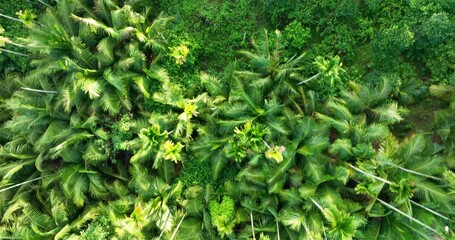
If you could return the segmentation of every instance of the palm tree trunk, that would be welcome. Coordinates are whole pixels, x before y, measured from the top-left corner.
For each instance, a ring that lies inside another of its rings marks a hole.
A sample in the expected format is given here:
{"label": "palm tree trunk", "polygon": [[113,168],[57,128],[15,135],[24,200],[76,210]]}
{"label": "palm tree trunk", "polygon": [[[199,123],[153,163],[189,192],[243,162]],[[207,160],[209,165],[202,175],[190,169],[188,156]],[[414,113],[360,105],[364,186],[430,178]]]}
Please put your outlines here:
{"label": "palm tree trunk", "polygon": [[183,221],[187,214],[188,213],[185,213],[182,218],[179,222],[179,223],[176,228],[171,237],[170,240],[173,240],[175,237]]}
{"label": "palm tree trunk", "polygon": [[311,232],[306,224],[307,223],[303,223],[303,226],[305,230],[308,234],[310,236],[310,240],[315,240],[313,237]]}
{"label": "palm tree trunk", "polygon": [[[165,228],[163,228],[158,238],[158,239],[162,239],[161,238],[165,231]],[[171,214],[168,214],[166,219],[165,222],[167,222]]]}
{"label": "palm tree trunk", "polygon": [[435,211],[420,204],[412,200],[410,200],[411,203],[416,205],[417,206],[418,206],[431,213],[448,221],[452,221],[449,218]]}
{"label": "palm tree trunk", "polygon": [[253,240],[256,240],[255,236],[254,225],[252,212],[250,210],[250,217],[252,230],[252,234]]}
{"label": "palm tree trunk", "polygon": [[13,54],[21,56],[27,56],[29,55],[25,54],[9,50],[1,48],[0,47],[0,51]]}
{"label": "palm tree trunk", "polygon": [[389,185],[393,183],[385,179],[381,178],[369,173],[362,170],[350,164],[347,165],[349,166],[355,170],[365,175],[373,178],[382,182],[389,184]]}
{"label": "palm tree trunk", "polygon": [[[321,212],[323,215],[325,211],[324,209],[323,209],[321,205],[312,198],[311,197],[309,198]],[[321,220],[322,227],[324,235],[324,239],[328,240],[327,239],[327,238],[324,225],[323,221]]]}
{"label": "palm tree trunk", "polygon": [[59,93],[56,91],[42,90],[30,88],[25,87],[21,87],[22,90],[30,91],[35,92],[44,93],[55,94]]}
{"label": "palm tree trunk", "polygon": [[39,2],[46,6],[50,8],[51,6],[43,1],[42,0],[38,0]]}
{"label": "palm tree trunk", "polygon": [[280,234],[278,220],[276,219],[275,218],[277,230],[277,240],[280,240]]}
{"label": "palm tree trunk", "polygon": [[407,169],[402,167],[389,162],[384,162],[385,164],[390,165],[399,169],[406,172],[420,176],[428,178],[439,181],[442,181],[443,179],[433,176],[418,172],[413,170]]}
{"label": "palm tree trunk", "polygon": [[11,20],[17,21],[23,23],[23,21],[17,18],[6,15],[0,13],[0,16]]}
{"label": "palm tree trunk", "polygon": [[3,189],[0,189],[0,193],[3,192],[4,192],[11,189],[24,185],[34,181],[40,180],[43,177],[40,177],[30,180],[17,184],[11,186]]}
{"label": "palm tree trunk", "polygon": [[27,46],[13,42],[14,41],[9,41],[8,43],[18,47],[27,48]]}
{"label": "palm tree trunk", "polygon": [[409,219],[414,222],[429,230],[433,232],[439,236],[440,236],[439,232],[433,228],[416,219],[410,215],[409,215],[395,207],[382,200],[378,198],[377,199],[380,203],[393,210]]}
{"label": "palm tree trunk", "polygon": [[313,76],[309,78],[298,83],[297,85],[301,85],[302,84],[310,81],[315,79],[316,78],[321,74],[319,73],[317,74],[316,74]]}
{"label": "palm tree trunk", "polygon": [[[411,203],[422,208],[427,211],[433,214],[446,220],[450,220],[449,218],[435,211],[416,202],[412,200],[410,200]],[[357,171],[366,175],[374,178],[385,183],[390,185],[392,182],[389,181],[381,178],[374,175],[361,170],[357,168],[350,164],[348,164],[350,167]],[[398,168],[403,170],[404,171],[416,174],[416,175],[429,177],[433,179],[436,178],[436,180],[443,180],[438,178],[421,173],[407,169],[394,165],[395,166]],[[383,201],[377,198],[377,200],[383,203]]]}

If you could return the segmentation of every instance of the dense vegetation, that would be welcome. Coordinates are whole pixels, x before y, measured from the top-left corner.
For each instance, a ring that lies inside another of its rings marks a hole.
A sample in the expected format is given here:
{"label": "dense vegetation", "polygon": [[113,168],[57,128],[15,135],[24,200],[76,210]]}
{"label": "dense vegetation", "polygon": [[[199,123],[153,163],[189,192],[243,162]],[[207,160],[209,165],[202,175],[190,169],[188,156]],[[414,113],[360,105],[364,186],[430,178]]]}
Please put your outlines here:
{"label": "dense vegetation", "polygon": [[454,239],[455,151],[455,6],[452,0],[370,1],[300,0],[296,1],[262,0],[197,1],[93,0],[22,1],[2,0],[0,7],[0,69],[0,239],[365,239]]}

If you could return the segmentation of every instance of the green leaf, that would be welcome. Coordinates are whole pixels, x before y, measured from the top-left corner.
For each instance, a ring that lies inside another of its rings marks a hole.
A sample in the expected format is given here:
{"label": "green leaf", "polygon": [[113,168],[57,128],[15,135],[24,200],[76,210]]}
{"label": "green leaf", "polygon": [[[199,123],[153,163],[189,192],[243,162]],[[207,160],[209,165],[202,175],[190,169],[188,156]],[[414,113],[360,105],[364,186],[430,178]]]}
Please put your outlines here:
{"label": "green leaf", "polygon": [[354,116],[351,113],[347,107],[339,103],[333,102],[335,101],[330,101],[327,105],[327,106],[334,115],[337,120],[343,120],[348,122],[352,122],[354,120]]}
{"label": "green leaf", "polygon": [[345,160],[352,156],[352,144],[350,139],[337,139],[329,148],[329,153],[333,154],[334,155],[338,155],[340,158]]}
{"label": "green leaf", "polygon": [[344,167],[338,166],[335,169],[333,176],[335,179],[339,181],[345,185],[348,181],[350,176],[350,173],[348,169]]}
{"label": "green leaf", "polygon": [[278,193],[280,198],[283,202],[285,202],[290,206],[291,206],[303,203],[303,201],[301,197],[301,195],[299,195],[300,190],[300,188],[298,192],[297,189],[294,188],[288,189],[283,190]]}
{"label": "green leaf", "polygon": [[309,158],[311,159],[307,159],[307,160],[305,163],[304,171],[310,178],[313,182],[313,183],[317,184],[322,182],[325,168],[318,160],[319,159]]}
{"label": "green leaf", "polygon": [[405,159],[408,160],[413,156],[421,154],[425,147],[425,140],[423,136],[424,135],[418,134],[416,135],[411,136],[413,137],[408,138],[402,143],[401,148],[401,152],[402,152]]}
{"label": "green leaf", "polygon": [[304,198],[305,199],[309,198],[314,196],[317,190],[317,187],[319,186],[312,184],[306,184],[299,188],[299,192],[300,196]]}
{"label": "green leaf", "polygon": [[291,229],[295,231],[300,231],[306,220],[305,214],[306,213],[301,210],[288,208],[289,209],[284,209],[280,212],[279,219],[282,224],[289,227]]}
{"label": "green leaf", "polygon": [[421,182],[416,183],[416,191],[415,193],[417,197],[427,202],[431,202],[435,204],[438,203],[446,203],[450,201],[451,201],[450,198],[446,192],[440,186],[435,184],[428,181],[419,181]]}
{"label": "green leaf", "polygon": [[376,108],[372,110],[379,118],[380,121],[386,123],[391,124],[399,122],[403,120],[403,118],[400,113],[403,109],[399,108],[397,103],[389,103],[377,108]]}
{"label": "green leaf", "polygon": [[452,98],[452,96],[454,92],[454,88],[450,86],[446,85],[431,85],[429,89],[430,93],[434,96],[439,98],[445,101],[450,102]]}

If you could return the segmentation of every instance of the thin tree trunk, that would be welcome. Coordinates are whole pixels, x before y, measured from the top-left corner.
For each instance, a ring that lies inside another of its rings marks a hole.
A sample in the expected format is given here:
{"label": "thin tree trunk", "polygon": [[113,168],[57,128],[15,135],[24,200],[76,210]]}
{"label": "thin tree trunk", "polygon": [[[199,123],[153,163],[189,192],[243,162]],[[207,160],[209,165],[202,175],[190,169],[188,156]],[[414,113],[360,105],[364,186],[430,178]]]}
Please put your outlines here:
{"label": "thin tree trunk", "polygon": [[6,15],[0,13],[0,16],[11,20],[17,21],[23,23],[23,21],[17,18]]}
{"label": "thin tree trunk", "polygon": [[50,8],[51,6],[41,0],[38,0],[39,2],[46,6]]}
{"label": "thin tree trunk", "polygon": [[30,91],[35,92],[44,93],[55,94],[59,93],[56,91],[42,90],[30,88],[25,87],[21,87],[22,90]]}
{"label": "thin tree trunk", "polygon": [[180,221],[172,235],[170,240],[173,240],[175,237],[183,221],[187,214],[188,213],[185,213]]}
{"label": "thin tree trunk", "polygon": [[14,41],[9,41],[8,43],[18,47],[27,48],[27,46],[13,42]]}
{"label": "thin tree trunk", "polygon": [[382,182],[386,183],[390,185],[393,182],[391,182],[387,180],[374,175],[364,171],[350,164],[347,165],[349,166],[355,170],[365,175],[373,178]]}
{"label": "thin tree trunk", "polygon": [[0,47],[0,51],[13,54],[21,56],[27,56],[29,55],[25,54],[9,50],[1,48]]}
{"label": "thin tree trunk", "polygon": [[302,84],[310,81],[315,79],[316,78],[321,74],[319,73],[305,80],[298,83],[297,85],[301,85]]}
{"label": "thin tree trunk", "polygon": [[251,222],[252,232],[253,240],[256,240],[255,236],[254,225],[252,212],[250,210],[250,218]]}
{"label": "thin tree trunk", "polygon": [[40,180],[43,177],[40,177],[30,180],[17,184],[11,186],[3,189],[0,189],[0,193],[3,192],[4,192],[11,189],[24,185],[34,181]]}
{"label": "thin tree trunk", "polygon": [[437,177],[422,173],[413,170],[407,169],[402,167],[389,162],[382,162],[385,164],[390,165],[399,169],[406,172],[420,176],[428,178],[439,181],[442,181],[443,179]]}
{"label": "thin tree trunk", "polygon": [[439,232],[433,228],[420,221],[409,215],[397,208],[378,198],[376,199],[382,204],[389,208],[406,217],[412,221],[433,232],[439,236],[440,236]]}
{"label": "thin tree trunk", "polygon": [[444,219],[448,221],[452,221],[449,218],[433,210],[418,203],[412,200],[410,200],[411,203],[416,205],[431,213]]}

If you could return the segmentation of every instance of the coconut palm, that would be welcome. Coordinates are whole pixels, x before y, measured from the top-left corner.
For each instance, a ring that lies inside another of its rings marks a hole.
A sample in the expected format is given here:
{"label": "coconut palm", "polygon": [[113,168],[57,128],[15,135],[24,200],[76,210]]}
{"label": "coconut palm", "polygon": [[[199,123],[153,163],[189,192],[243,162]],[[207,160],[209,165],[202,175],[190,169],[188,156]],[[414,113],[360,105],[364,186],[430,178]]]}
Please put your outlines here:
{"label": "coconut palm", "polygon": [[[78,1],[67,0],[58,2],[55,9],[47,11],[27,42],[27,46],[39,59],[34,61],[36,68],[2,100],[2,108],[8,112],[2,127],[6,137],[0,151],[0,213],[3,217],[0,236],[30,239],[69,238],[172,239],[356,239],[433,239],[445,237],[444,228],[453,228],[455,176],[444,163],[451,150],[421,134],[414,134],[400,141],[390,132],[390,126],[403,120],[402,109],[390,97],[390,87],[386,80],[377,89],[352,82],[341,98],[332,98],[323,105],[317,103],[316,93],[307,90],[297,82],[302,82],[300,63],[302,56],[285,59],[280,55],[280,32],[275,33],[275,45],[270,48],[268,35],[251,51],[242,51],[244,58],[227,68],[225,76],[218,79],[202,72],[201,79],[207,91],[190,99],[184,92],[156,62],[165,45],[160,35],[168,18],[151,19],[149,9],[141,9],[141,1],[120,2],[109,0]],[[210,179],[203,183],[186,181],[181,175],[190,159],[204,166]],[[338,82],[341,64],[338,58],[327,60],[319,57],[316,61],[321,71],[320,76]],[[147,112],[142,106],[146,101],[155,101],[168,106],[168,113]],[[160,87],[155,93],[151,86],[154,80]],[[447,130],[440,133],[447,144],[451,135],[444,136]]]}
{"label": "coconut palm", "polygon": [[[77,232],[89,218],[84,218],[84,212],[105,200],[120,198],[111,190],[120,184],[125,186],[128,181],[129,171],[125,167],[129,160],[116,161],[112,148],[109,124],[120,115],[134,109],[140,112],[144,101],[150,96],[150,82],[155,81],[143,71],[154,64],[163,42],[159,35],[168,19],[159,17],[155,21],[145,16],[132,6],[111,1],[92,1],[93,11],[80,1],[60,1],[55,8],[49,10],[32,30],[31,36],[26,40],[28,49],[39,59],[34,61],[35,69],[31,71],[19,85],[23,89],[16,91],[8,100],[2,100],[2,108],[12,115],[2,126],[9,139],[1,148],[0,175],[2,179],[0,186],[7,193],[2,195],[2,201],[10,203],[0,211],[5,218],[6,234],[23,238],[39,236],[45,239],[51,236],[62,238],[72,232]],[[65,221],[51,221],[55,203],[45,203],[42,199],[49,199],[51,189],[58,195],[69,199],[56,204],[66,211],[73,209],[66,217],[58,216]],[[164,159],[178,160],[172,144],[168,143],[162,153]],[[15,229],[15,220],[24,222],[26,227]]]}

